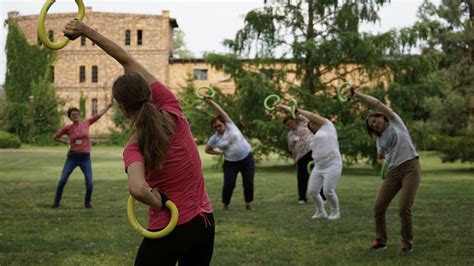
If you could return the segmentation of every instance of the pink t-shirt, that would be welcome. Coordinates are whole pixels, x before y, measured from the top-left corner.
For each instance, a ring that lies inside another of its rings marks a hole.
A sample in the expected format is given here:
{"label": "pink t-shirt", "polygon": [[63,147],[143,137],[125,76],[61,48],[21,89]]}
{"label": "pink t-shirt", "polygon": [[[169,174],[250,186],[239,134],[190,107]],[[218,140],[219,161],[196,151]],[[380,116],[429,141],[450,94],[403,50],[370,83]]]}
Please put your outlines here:
{"label": "pink t-shirt", "polygon": [[80,122],[76,124],[71,124],[66,126],[61,129],[56,133],[55,132],[54,138],[58,138],[66,134],[68,136],[70,145],[70,151],[73,152],[90,153],[91,149],[91,145],[89,137],[89,127],[101,117],[99,115],[95,115],[85,120]]}
{"label": "pink t-shirt", "polygon": [[[166,193],[168,197],[177,207],[179,215],[178,225],[189,221],[199,214],[212,212],[212,207],[208,197],[201,167],[201,162],[198,150],[192,135],[189,124],[181,109],[178,101],[172,92],[165,87],[164,85],[157,81],[151,85],[153,103],[159,109],[177,116],[175,132],[170,141],[163,165],[161,169],[145,173],[145,180],[151,188],[157,187],[162,191]],[[159,211],[149,208],[149,216],[148,229],[160,229],[165,227],[169,223],[170,217],[170,213],[168,209],[164,208]],[[123,151],[125,169],[134,162],[140,162],[144,163],[144,158],[139,149],[138,144],[135,142],[127,145]]]}

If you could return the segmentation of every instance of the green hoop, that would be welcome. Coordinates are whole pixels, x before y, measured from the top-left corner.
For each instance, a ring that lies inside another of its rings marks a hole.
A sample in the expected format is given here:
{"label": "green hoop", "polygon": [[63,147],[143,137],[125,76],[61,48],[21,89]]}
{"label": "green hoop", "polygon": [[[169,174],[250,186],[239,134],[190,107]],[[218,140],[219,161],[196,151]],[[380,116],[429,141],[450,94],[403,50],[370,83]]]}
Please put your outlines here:
{"label": "green hoop", "polygon": [[[276,105],[276,103],[280,102],[281,98],[277,95],[276,94],[272,94],[272,95],[267,96],[264,101],[264,107],[268,110],[273,110],[275,109],[274,105],[275,103]],[[271,98],[275,98],[275,101],[273,105],[272,103],[272,106],[270,106],[269,107],[268,102]]]}
{"label": "green hoop", "polygon": [[198,98],[202,99],[205,97],[199,92],[204,89],[206,90],[206,96],[211,97],[209,98],[213,98],[215,96],[215,92],[212,88],[208,87],[200,87],[195,90],[195,93]]}
{"label": "green hoop", "polygon": [[296,99],[292,98],[290,102],[291,112],[291,116],[292,114],[293,119],[297,119],[296,118],[297,102]]}
{"label": "green hoop", "polygon": [[[56,0],[47,0],[43,6],[41,11],[38,17],[38,25],[37,30],[38,36],[41,41],[44,45],[50,49],[54,50],[58,50],[66,46],[70,39],[66,36],[61,37],[58,42],[54,42],[50,41],[48,37],[46,36],[45,23],[46,16],[49,9]],[[74,18],[81,21],[84,17],[85,13],[85,9],[84,4],[82,0],[75,0],[78,7],[78,11],[77,16]]]}
{"label": "green hoop", "polygon": [[387,168],[387,161],[384,161],[384,162],[381,169],[380,175],[382,180],[386,178],[385,177],[387,170],[388,166]]}
{"label": "green hoop", "polygon": [[352,94],[353,92],[353,85],[347,81],[343,83],[342,83],[339,88],[337,92],[337,98],[339,102],[344,103],[342,102],[346,102],[350,99],[343,95],[343,90],[346,86],[350,88]]}
{"label": "green hoop", "polygon": [[310,176],[312,171],[312,170],[314,167],[314,161],[310,161],[307,166],[307,171]]}
{"label": "green hoop", "polygon": [[135,199],[131,196],[129,196],[127,207],[127,212],[129,221],[132,226],[135,230],[146,238],[155,239],[164,237],[172,232],[176,225],[178,221],[178,211],[176,205],[172,202],[170,200],[166,201],[165,206],[170,210],[171,214],[170,222],[168,224],[165,228],[159,231],[153,232],[147,230],[140,225],[137,219],[135,209]]}

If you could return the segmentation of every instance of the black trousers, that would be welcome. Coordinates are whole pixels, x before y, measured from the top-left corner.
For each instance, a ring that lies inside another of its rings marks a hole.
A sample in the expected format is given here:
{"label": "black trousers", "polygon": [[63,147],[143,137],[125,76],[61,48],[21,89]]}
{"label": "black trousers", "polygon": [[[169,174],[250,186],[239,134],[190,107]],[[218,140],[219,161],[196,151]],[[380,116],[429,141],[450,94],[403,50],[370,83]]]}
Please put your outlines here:
{"label": "black trousers", "polygon": [[[307,190],[308,182],[310,174],[308,173],[307,168],[308,163],[312,161],[312,152],[310,151],[298,160],[296,164],[297,168],[297,185],[299,200],[307,201]],[[321,197],[325,200],[327,200],[326,199],[323,193],[323,187],[320,192]]]}
{"label": "black trousers", "polygon": [[185,224],[177,225],[173,231],[166,237],[158,239],[154,239],[144,238],[138,251],[135,262],[135,266],[150,265],[175,265],[178,261],[180,265],[197,265],[201,266],[210,265],[213,252],[215,229],[214,219],[212,213],[208,214],[204,213],[203,216],[198,215]]}
{"label": "black trousers", "polygon": [[235,186],[238,173],[241,172],[242,176],[243,189],[245,202],[252,202],[254,194],[254,182],[255,164],[253,156],[251,151],[247,157],[239,161],[229,161],[225,160],[223,165],[224,177],[224,182],[222,192],[222,202],[226,205],[230,204],[231,199]]}

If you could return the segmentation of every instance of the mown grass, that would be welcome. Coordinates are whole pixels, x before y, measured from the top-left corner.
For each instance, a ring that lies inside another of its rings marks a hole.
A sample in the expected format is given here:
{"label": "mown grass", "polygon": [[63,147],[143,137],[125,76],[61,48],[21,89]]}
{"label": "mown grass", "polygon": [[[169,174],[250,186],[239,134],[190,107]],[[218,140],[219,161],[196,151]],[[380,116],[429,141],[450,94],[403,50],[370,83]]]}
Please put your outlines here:
{"label": "mown grass", "polygon": [[[373,252],[369,248],[373,235],[372,204],[381,181],[377,172],[362,164],[344,169],[338,188],[342,211],[342,219],[337,221],[320,220],[316,221],[309,219],[314,212],[312,204],[296,205],[296,185],[294,169],[289,162],[276,160],[264,161],[258,165],[255,180],[255,211],[245,211],[240,177],[233,198],[230,211],[222,212],[220,202],[222,172],[214,168],[215,160],[202,153],[203,165],[207,188],[215,210],[216,232],[213,265],[468,265],[474,265],[473,240],[474,172],[469,164],[442,164],[435,154],[429,153],[422,157],[423,176],[413,211],[415,240],[414,252],[410,254],[399,254],[399,243],[398,196],[388,209],[388,221],[390,242],[387,251]],[[141,237],[132,230],[126,217],[127,184],[122,162],[122,149],[118,147],[93,147],[94,188],[92,209],[83,209],[84,180],[78,168],[71,177],[64,192],[63,200],[59,209],[50,209],[58,178],[65,158],[66,150],[60,147],[28,147],[18,150],[0,150],[0,265],[132,265]],[[138,214],[145,224],[145,208],[139,205]]]}

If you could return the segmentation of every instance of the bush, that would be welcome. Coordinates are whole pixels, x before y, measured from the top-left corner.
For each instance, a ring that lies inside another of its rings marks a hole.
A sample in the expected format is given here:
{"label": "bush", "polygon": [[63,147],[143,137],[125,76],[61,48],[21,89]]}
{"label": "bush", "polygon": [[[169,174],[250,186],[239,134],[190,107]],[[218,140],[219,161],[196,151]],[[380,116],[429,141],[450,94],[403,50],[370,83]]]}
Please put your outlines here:
{"label": "bush", "polygon": [[0,148],[18,148],[21,146],[21,142],[18,136],[2,131],[0,131]]}

